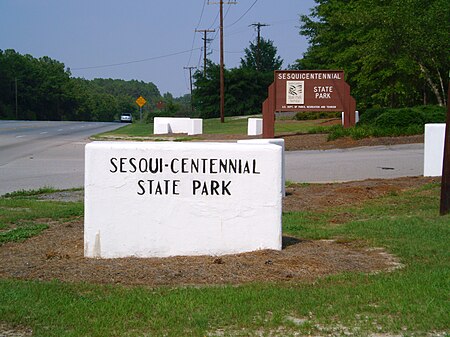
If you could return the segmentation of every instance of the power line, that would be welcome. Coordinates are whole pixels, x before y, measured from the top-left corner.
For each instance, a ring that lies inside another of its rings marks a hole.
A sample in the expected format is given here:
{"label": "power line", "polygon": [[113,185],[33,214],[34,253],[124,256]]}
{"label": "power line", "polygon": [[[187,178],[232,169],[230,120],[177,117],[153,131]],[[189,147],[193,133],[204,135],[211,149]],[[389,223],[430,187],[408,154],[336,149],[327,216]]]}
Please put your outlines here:
{"label": "power line", "polygon": [[147,58],[139,60],[136,60],[105,65],[101,65],[85,67],[71,68],[71,70],[84,70],[89,69],[104,68],[118,66],[136,63],[139,63],[154,60],[160,59],[164,58],[178,55],[187,53],[195,50],[199,50],[201,48],[194,48],[188,50],[172,53],[154,57]]}
{"label": "power line", "polygon": [[[245,52],[245,50],[240,50],[242,51],[224,51],[224,53],[229,54],[241,54]],[[218,52],[216,51],[220,51],[216,49],[212,49],[212,50]]]}
{"label": "power line", "polygon": [[[234,25],[242,19],[254,6],[258,1],[259,0],[255,0],[251,6],[234,22],[226,27],[227,28],[228,28]],[[229,6],[225,15],[225,17],[226,17],[231,6],[231,4],[229,4]],[[219,32],[217,32],[212,39],[213,40],[215,40],[216,39]],[[217,15],[214,21],[215,22],[217,18]],[[227,35],[232,35],[230,34],[229,34]],[[208,4],[210,3],[209,1]],[[211,27],[213,26],[212,24]]]}
{"label": "power line", "polygon": [[240,16],[242,17],[240,17],[234,22],[226,27],[227,28],[228,28],[234,25],[242,19],[253,7],[258,1],[259,0],[255,0],[253,4]]}
{"label": "power line", "polygon": [[196,29],[199,27],[202,19],[205,7],[207,0],[204,0],[202,8],[200,17],[196,27]]}
{"label": "power line", "polygon": [[200,66],[201,61],[202,57],[202,54],[204,53],[200,52],[199,55],[199,56],[197,64],[197,68],[201,67]]}
{"label": "power line", "polygon": [[[195,30],[199,27],[202,19],[205,7],[207,0],[204,0],[201,12],[200,17],[199,19],[196,27]],[[192,52],[194,47],[196,35],[195,33],[193,36],[191,48],[191,52],[189,56],[189,58],[187,63],[189,66],[192,56]]]}
{"label": "power line", "polygon": [[[235,4],[238,2],[228,2],[228,7],[223,18],[223,21],[226,18],[231,7],[231,4]],[[217,37],[220,31],[220,27],[221,26],[215,28],[215,30],[217,30],[216,34],[214,36],[211,40],[212,41],[214,41]],[[216,4],[218,3],[214,3],[210,2],[207,4]],[[220,10],[217,14],[218,15],[220,14]],[[215,22],[217,18],[217,16],[216,17],[214,21]]]}
{"label": "power line", "polygon": [[[210,25],[209,29],[211,29],[215,24],[219,16],[219,12],[217,12],[216,16],[213,21],[214,22]],[[208,3],[209,5],[209,2]]]}

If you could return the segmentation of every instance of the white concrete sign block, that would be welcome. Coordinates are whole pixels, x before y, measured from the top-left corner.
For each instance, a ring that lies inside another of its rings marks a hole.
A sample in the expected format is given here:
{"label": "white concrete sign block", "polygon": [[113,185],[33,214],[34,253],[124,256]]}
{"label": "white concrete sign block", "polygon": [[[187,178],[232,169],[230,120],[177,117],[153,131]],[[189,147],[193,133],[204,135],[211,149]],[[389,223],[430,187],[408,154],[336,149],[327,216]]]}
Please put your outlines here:
{"label": "white concrete sign block", "polygon": [[446,123],[436,123],[432,124],[425,124],[424,147],[424,176],[441,176],[443,167],[443,160]]}
{"label": "white concrete sign block", "polygon": [[278,139],[273,138],[271,139],[254,139],[238,140],[237,143],[242,144],[272,144],[280,146],[282,149],[282,177],[281,181],[282,195],[285,196],[285,143],[284,139]]}
{"label": "white concrete sign block", "polygon": [[203,119],[190,119],[191,123],[190,124],[190,130],[188,131],[188,135],[195,135],[202,134],[203,132]]}
{"label": "white concrete sign block", "polygon": [[[166,134],[170,133],[169,124],[167,123],[161,122],[163,121],[154,121],[154,134]],[[154,119],[156,120],[156,118]]]}
{"label": "white concrete sign block", "polygon": [[281,213],[282,201],[281,186],[282,164],[282,147],[274,145],[252,145],[232,143],[183,143],[161,142],[94,142],[86,145],[85,159],[85,204],[84,253],[86,257],[115,258],[131,256],[142,257],[160,257],[182,255],[221,255],[265,249],[281,250]]}
{"label": "white concrete sign block", "polygon": [[154,134],[180,133],[186,133],[190,135],[202,134],[202,128],[203,126],[202,119],[181,118],[171,117],[154,117]]}
{"label": "white concrete sign block", "polygon": [[262,134],[263,124],[263,119],[261,118],[248,118],[248,135],[260,135]]}

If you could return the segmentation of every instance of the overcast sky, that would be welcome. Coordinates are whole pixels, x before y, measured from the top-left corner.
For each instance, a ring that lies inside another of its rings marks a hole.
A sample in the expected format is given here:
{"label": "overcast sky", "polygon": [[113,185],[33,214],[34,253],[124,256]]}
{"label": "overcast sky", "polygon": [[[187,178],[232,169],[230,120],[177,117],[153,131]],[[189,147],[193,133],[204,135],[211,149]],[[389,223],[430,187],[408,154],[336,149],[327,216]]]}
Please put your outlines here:
{"label": "overcast sky", "polygon": [[[29,0],[0,0],[0,50],[13,49],[22,54],[30,54],[35,57],[47,56],[62,62],[70,68],[73,76],[89,79],[98,78],[136,79],[155,83],[162,93],[170,92],[176,97],[189,93],[189,72],[182,67],[190,66],[203,67],[202,33],[195,33],[195,29],[216,29],[216,33],[209,33],[208,38],[215,38],[209,48],[212,53],[208,56],[214,63],[219,63],[219,5],[205,0]],[[243,51],[256,37],[256,30],[248,25],[259,22],[271,26],[261,27],[261,35],[273,41],[286,67],[300,57],[307,48],[307,40],[299,34],[299,15],[308,14],[315,0],[240,0],[235,4],[225,4],[224,36],[225,64],[227,68],[239,66]]]}

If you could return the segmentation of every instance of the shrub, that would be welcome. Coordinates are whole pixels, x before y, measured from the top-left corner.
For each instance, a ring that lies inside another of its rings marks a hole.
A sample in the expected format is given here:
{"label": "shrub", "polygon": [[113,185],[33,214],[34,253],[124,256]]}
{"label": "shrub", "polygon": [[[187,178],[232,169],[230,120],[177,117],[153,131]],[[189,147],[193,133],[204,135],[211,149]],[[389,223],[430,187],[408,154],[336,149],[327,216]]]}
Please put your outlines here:
{"label": "shrub", "polygon": [[314,134],[327,133],[331,133],[337,131],[334,129],[342,129],[344,128],[340,125],[333,125],[331,126],[317,126],[310,129],[308,131],[309,134]]}
{"label": "shrub", "polygon": [[354,139],[358,139],[370,137],[391,137],[422,134],[424,131],[424,124],[429,123],[445,123],[446,119],[446,107],[426,105],[427,106],[419,106],[412,108],[393,109],[387,108],[375,108],[366,110],[360,117],[360,122],[354,127],[345,129],[339,125],[331,127],[321,127],[312,129],[309,133],[329,133],[328,140],[335,140],[335,139],[348,136]]}
{"label": "shrub", "polygon": [[384,128],[399,127],[397,128],[407,127],[410,125],[424,125],[424,116],[421,111],[415,110],[411,108],[404,108],[402,109],[392,109],[388,110],[380,115],[376,118],[373,124],[378,127],[386,127]]}
{"label": "shrub", "polygon": [[368,109],[365,111],[361,112],[360,117],[359,123],[362,124],[370,124],[374,122],[376,118],[388,110],[385,108],[371,108],[373,109]]}
{"label": "shrub", "polygon": [[418,110],[419,111],[423,114],[424,118],[424,123],[445,123],[446,121],[446,107],[433,105],[426,105],[424,106],[419,106],[414,108],[414,110]]}

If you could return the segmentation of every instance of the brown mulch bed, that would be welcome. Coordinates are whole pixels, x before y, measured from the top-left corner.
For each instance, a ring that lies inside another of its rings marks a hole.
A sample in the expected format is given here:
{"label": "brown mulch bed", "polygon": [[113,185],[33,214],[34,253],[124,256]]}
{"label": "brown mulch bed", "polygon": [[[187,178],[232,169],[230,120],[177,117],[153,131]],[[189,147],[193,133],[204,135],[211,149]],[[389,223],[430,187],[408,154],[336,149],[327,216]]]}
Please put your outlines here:
{"label": "brown mulch bed", "polygon": [[[327,140],[329,134],[303,134],[285,133],[283,134],[276,134],[276,138],[283,138],[285,141],[285,148],[287,151],[306,150],[323,150],[341,148],[346,148],[366,146],[378,146],[382,145],[386,146],[393,145],[419,143],[424,143],[424,135],[403,136],[399,137],[373,137],[356,140],[349,137],[345,137],[330,141]],[[229,141],[243,139],[257,139],[262,137],[260,136],[235,135],[223,134],[204,134],[200,136],[193,136],[194,139],[205,141]],[[327,119],[319,121],[318,126],[327,126],[339,124],[341,123],[341,119]],[[298,123],[298,121],[293,121],[286,120],[282,123]]]}
{"label": "brown mulch bed", "polygon": [[[379,249],[371,249],[363,246],[361,242],[343,242],[328,240],[304,240],[300,238],[283,237],[283,251],[265,250],[249,253],[217,257],[211,256],[155,258],[89,259],[83,257],[83,220],[79,220],[68,223],[49,222],[49,228],[40,235],[20,243],[10,243],[0,246],[0,278],[36,280],[48,280],[57,279],[68,282],[90,282],[94,283],[155,286],[164,285],[193,285],[238,284],[250,282],[312,281],[322,276],[344,272],[371,272],[388,271],[400,266],[396,258]],[[320,184],[294,185],[287,188],[287,196],[284,201],[284,211],[307,210],[318,210],[328,207],[360,204],[367,200],[391,193],[418,187],[434,180],[430,178],[417,177],[385,180],[371,180],[333,184]],[[346,214],[339,214],[331,222],[346,222]]]}
{"label": "brown mulch bed", "polygon": [[[285,147],[286,151],[315,150],[325,150],[341,148],[347,148],[367,146],[385,146],[405,144],[422,143],[424,142],[424,135],[418,135],[398,137],[375,137],[356,140],[349,137],[345,137],[330,141],[327,140],[329,134],[283,134],[281,135],[276,135],[276,138],[283,138],[285,141]],[[245,139],[258,139],[262,138],[259,136],[225,135],[202,135],[201,138],[195,139],[198,141],[231,141]]]}
{"label": "brown mulch bed", "polygon": [[[281,134],[276,136],[276,138],[283,138],[285,141],[285,148],[287,151],[306,150],[324,150],[340,148],[346,148],[366,146],[378,146],[383,145],[385,146],[403,144],[422,143],[424,142],[424,135],[418,135],[398,137],[375,137],[356,140],[349,137],[340,138],[331,142],[327,140],[328,134]],[[191,137],[196,141],[232,141],[244,139],[260,139],[261,137],[257,136],[214,134],[204,134],[200,137],[196,136]]]}
{"label": "brown mulch bed", "polygon": [[323,150],[339,148],[346,148],[366,146],[378,146],[382,145],[386,146],[393,145],[419,143],[424,143],[423,135],[419,135],[398,137],[389,137],[367,138],[356,140],[349,137],[340,138],[332,141],[327,141],[328,134],[304,134],[300,135],[284,135],[286,150],[290,151],[299,150]]}

